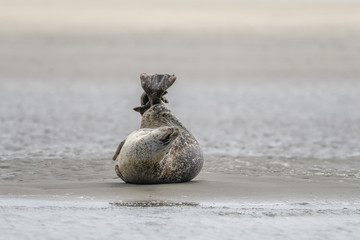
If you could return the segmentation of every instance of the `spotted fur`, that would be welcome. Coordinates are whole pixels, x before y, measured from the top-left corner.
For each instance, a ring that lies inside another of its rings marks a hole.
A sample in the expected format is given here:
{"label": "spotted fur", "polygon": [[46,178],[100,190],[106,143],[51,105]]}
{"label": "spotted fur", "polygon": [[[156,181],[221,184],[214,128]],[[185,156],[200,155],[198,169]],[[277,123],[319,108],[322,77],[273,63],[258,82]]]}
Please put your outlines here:
{"label": "spotted fur", "polygon": [[[116,174],[123,180],[128,183],[146,184],[161,183],[173,183],[190,181],[197,176],[201,169],[204,161],[202,152],[198,142],[190,132],[186,128],[171,112],[164,104],[165,100],[164,95],[168,92],[165,90],[172,85],[176,78],[174,75],[153,75],[141,74],[141,80],[142,86],[145,91],[141,98],[141,106],[134,109],[142,114],[142,119],[140,129],[129,135],[125,140],[120,143],[113,160],[118,159],[118,165],[116,165]],[[163,136],[161,131],[166,132],[165,130],[178,132],[169,141],[168,146],[164,147],[161,146],[161,141],[159,141]]]}

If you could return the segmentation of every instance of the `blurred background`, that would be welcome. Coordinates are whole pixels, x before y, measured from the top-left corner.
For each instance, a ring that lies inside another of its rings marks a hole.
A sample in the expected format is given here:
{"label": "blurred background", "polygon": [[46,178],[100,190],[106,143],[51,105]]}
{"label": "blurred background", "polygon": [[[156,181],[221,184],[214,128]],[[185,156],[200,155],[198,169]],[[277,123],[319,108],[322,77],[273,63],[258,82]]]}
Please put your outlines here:
{"label": "blurred background", "polygon": [[[131,109],[137,106],[142,92],[139,80],[140,73],[173,73],[179,78],[169,91],[169,107],[200,141],[209,165],[220,159],[259,157],[269,161],[292,159],[299,162],[309,159],[314,163],[319,159],[348,160],[357,165],[360,158],[360,1],[296,1],[176,0],[123,1],[119,0],[0,0],[0,130],[1,134],[0,157],[3,180],[22,176],[21,169],[13,170],[16,163],[39,163],[33,173],[42,168],[61,167],[59,160],[66,161],[78,172],[90,162],[94,168],[109,169],[110,160],[119,142],[139,126],[141,117]],[[67,177],[57,173],[56,178]]]}

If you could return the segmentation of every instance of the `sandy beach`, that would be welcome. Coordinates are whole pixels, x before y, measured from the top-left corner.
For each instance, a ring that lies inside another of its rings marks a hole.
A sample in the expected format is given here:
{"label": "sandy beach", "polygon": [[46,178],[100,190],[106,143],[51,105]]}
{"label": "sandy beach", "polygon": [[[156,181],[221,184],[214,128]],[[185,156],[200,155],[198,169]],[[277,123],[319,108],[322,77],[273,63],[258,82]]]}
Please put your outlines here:
{"label": "sandy beach", "polygon": [[236,174],[212,173],[203,173],[194,180],[187,183],[175,184],[153,185],[138,185],[126,184],[118,180],[106,179],[99,181],[68,182],[64,181],[50,182],[39,182],[19,184],[2,184],[1,189],[3,197],[11,198],[20,197],[20,198],[27,197],[31,199],[64,200],[81,200],[104,201],[110,203],[133,203],[149,202],[190,203],[201,205],[230,206],[245,205],[251,203],[259,203],[289,202],[306,205],[315,201],[323,202],[332,201],[355,203],[359,203],[360,196],[359,191],[359,182],[356,180],[349,180],[314,178],[309,179],[283,178],[266,176],[260,177],[252,177],[240,176]]}
{"label": "sandy beach", "polygon": [[[350,1],[170,1],[31,1],[1,1],[0,20],[0,231],[4,239],[60,239],[68,238],[97,239],[113,237],[139,239],[328,239],[359,239],[360,235],[360,80],[360,1]],[[202,146],[205,162],[202,172],[191,182],[179,184],[151,185],[132,185],[123,183],[115,174],[112,157],[120,141],[140,125],[140,115],[131,109],[138,105],[141,92],[139,77],[141,72],[156,73],[173,73],[179,78],[168,92],[169,107],[194,135]]]}
{"label": "sandy beach", "polygon": [[152,185],[132,185],[123,183],[116,179],[107,179],[88,181],[38,181],[20,184],[2,184],[0,189],[2,194],[0,199],[1,229],[3,234],[11,239],[26,239],[35,236],[40,239],[57,239],[72,236],[83,239],[95,239],[116,236],[121,237],[165,239],[169,237],[180,238],[214,239],[221,237],[228,239],[236,239],[240,236],[249,239],[267,237],[274,239],[305,239],[309,237],[343,239],[356,239],[359,235],[360,196],[359,180],[343,180],[339,178],[314,177],[303,179],[296,178],[263,176],[259,177],[222,173],[206,173],[202,172],[193,182],[178,184]]}

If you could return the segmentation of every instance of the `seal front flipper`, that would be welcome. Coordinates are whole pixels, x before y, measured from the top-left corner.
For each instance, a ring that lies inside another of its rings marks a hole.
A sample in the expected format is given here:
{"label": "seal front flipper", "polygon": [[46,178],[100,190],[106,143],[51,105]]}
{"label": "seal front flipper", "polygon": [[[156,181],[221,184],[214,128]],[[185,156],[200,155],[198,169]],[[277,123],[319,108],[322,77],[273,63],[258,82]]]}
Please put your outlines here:
{"label": "seal front flipper", "polygon": [[144,105],[137,107],[133,108],[134,111],[139,112],[142,116],[151,106],[149,101],[146,105]]}
{"label": "seal front flipper", "polygon": [[156,74],[152,75],[144,73],[143,72],[140,76],[141,84],[150,102],[151,106],[152,106],[156,104],[161,103],[162,99],[166,103],[166,99],[162,96],[166,94],[166,90],[175,82],[176,78],[174,74],[173,75],[167,74]]}
{"label": "seal front flipper", "polygon": [[122,143],[121,141],[118,147],[114,156],[113,157],[114,162],[115,161],[117,157],[120,153],[121,149],[123,146],[126,140],[127,139],[123,140]]}

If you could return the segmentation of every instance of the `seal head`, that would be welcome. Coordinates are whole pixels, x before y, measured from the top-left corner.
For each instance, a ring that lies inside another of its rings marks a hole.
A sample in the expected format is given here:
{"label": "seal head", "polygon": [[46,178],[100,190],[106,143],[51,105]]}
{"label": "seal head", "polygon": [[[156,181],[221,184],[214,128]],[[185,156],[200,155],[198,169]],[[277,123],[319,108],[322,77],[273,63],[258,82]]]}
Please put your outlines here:
{"label": "seal head", "polygon": [[143,128],[133,132],[127,137],[118,158],[117,172],[119,177],[126,182],[131,183],[157,183],[160,177],[164,163],[168,155],[173,143],[179,134],[179,129],[175,127],[162,127],[153,129],[147,128]]}

